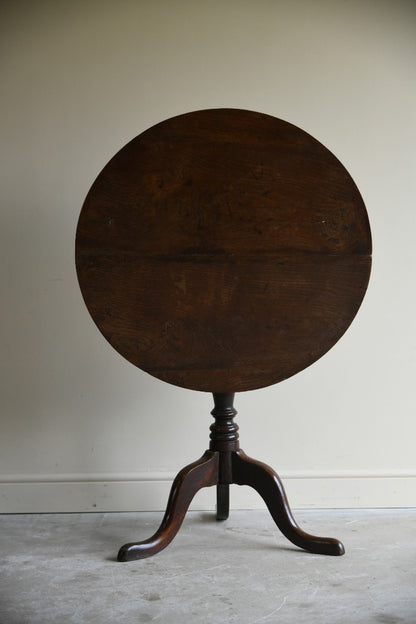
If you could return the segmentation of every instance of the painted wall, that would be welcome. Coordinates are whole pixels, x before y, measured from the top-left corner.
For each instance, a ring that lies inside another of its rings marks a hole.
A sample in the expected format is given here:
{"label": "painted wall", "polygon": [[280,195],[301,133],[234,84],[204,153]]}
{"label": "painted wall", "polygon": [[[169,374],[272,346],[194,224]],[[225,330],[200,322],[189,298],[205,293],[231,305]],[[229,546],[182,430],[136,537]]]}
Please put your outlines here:
{"label": "painted wall", "polygon": [[[178,469],[200,456],[207,446],[212,397],[162,384],[123,360],[103,339],[84,307],[74,271],[74,236],[79,211],[91,183],[110,157],[131,138],[160,120],[191,110],[214,107],[235,107],[261,111],[291,121],[316,137],[342,161],[357,183],[369,211],[374,239],[374,267],[368,295],[350,330],[327,355],[310,368],[280,385],[236,396],[242,446],[247,453],[272,465],[283,476],[293,506],[303,507],[416,505],[415,404],[416,306],[415,277],[416,7],[413,1],[353,0],[192,0],[96,0],[3,0],[0,6],[1,50],[1,241],[0,512],[164,508],[171,480]],[[239,507],[263,506],[259,498],[247,489],[233,486],[232,505]],[[196,496],[194,507],[213,508],[215,495],[211,488]]]}

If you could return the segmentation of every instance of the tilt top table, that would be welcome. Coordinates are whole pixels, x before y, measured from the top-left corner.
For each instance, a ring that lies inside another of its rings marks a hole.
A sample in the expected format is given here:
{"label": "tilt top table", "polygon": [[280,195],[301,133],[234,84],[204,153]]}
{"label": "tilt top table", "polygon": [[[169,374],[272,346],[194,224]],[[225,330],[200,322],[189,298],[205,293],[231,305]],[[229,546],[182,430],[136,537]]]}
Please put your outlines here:
{"label": "tilt top table", "polygon": [[211,109],[184,114],[157,124],[133,139],[108,162],[91,187],[80,214],[76,240],[76,265],[81,291],[91,316],[109,343],[131,363],[161,380],[186,388],[213,393],[215,423],[211,425],[210,447],[199,460],[183,469],[174,480],[163,522],[154,536],[143,542],[125,544],[118,553],[120,562],[154,555],[169,544],[178,531],[192,499],[200,487],[217,486],[217,520],[229,517],[229,484],[250,485],[260,493],[278,527],[290,541],[309,552],[342,555],[345,548],[337,539],[315,537],[300,530],[293,517],[280,479],[271,468],[246,456],[240,448],[233,401],[235,392],[253,390],[280,382],[311,365],[334,345],[350,325],[366,292],[371,266],[371,235],[365,206],[355,183],[338,159],[314,138],[294,125],[264,114],[236,109]]}

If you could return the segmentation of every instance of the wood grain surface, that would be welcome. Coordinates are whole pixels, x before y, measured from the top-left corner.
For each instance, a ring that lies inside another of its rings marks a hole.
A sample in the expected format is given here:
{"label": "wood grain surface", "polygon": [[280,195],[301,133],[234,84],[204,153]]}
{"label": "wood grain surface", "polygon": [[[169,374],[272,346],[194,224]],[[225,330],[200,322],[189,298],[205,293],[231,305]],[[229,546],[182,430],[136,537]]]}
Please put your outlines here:
{"label": "wood grain surface", "polygon": [[365,206],[354,182],[340,162],[322,144],[292,124],[264,114],[234,109],[214,109],[185,114],[157,124],[131,141],[112,158],[94,182],[81,211],[76,238],[76,267],[84,300],[98,328],[114,348],[129,361],[158,378],[185,388],[213,392],[234,392],[254,389],[281,381],[315,362],[336,343],[351,323],[365,294],[371,268],[371,235]]}

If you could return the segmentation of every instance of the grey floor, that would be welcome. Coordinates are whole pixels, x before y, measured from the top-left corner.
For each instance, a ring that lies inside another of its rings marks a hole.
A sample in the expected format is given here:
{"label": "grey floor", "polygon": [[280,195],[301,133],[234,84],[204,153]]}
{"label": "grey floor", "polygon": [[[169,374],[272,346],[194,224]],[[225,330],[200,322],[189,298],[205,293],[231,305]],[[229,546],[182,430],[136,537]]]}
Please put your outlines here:
{"label": "grey floor", "polygon": [[158,526],[162,513],[116,513],[33,515],[0,515],[0,624],[137,624],[149,622],[203,624],[237,622],[243,624],[301,623],[316,624],[416,624],[416,510],[297,511],[296,519],[307,532],[336,537],[344,542],[347,553],[342,557],[326,557],[303,552],[292,546],[276,529],[266,511],[232,511],[227,521],[218,524],[207,512],[189,512],[175,541],[164,551],[152,558],[129,563],[116,563],[115,554],[123,542],[149,537]]}

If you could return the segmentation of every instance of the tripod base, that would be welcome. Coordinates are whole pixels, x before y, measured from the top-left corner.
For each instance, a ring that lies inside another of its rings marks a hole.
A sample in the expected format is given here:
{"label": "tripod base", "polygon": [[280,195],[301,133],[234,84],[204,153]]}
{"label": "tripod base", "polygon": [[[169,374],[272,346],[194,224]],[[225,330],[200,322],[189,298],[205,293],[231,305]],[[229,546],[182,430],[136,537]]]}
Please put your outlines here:
{"label": "tripod base", "polygon": [[165,514],[159,529],[153,536],[142,542],[124,544],[118,554],[118,561],[129,561],[149,557],[159,552],[169,545],[177,533],[194,496],[202,487],[217,485],[217,520],[225,520],[229,513],[229,487],[231,483],[251,486],[258,492],[265,502],[276,524],[283,534],[295,545],[309,552],[328,555],[343,555],[345,551],[342,543],[336,539],[311,535],[305,532],[297,525],[289,506],[282,482],[276,473],[267,465],[248,457],[238,446],[238,427],[231,421],[236,413],[232,405],[234,395],[226,394],[214,395],[216,406],[212,413],[217,421],[211,428],[211,446],[200,459],[182,469],[173,482]]}

